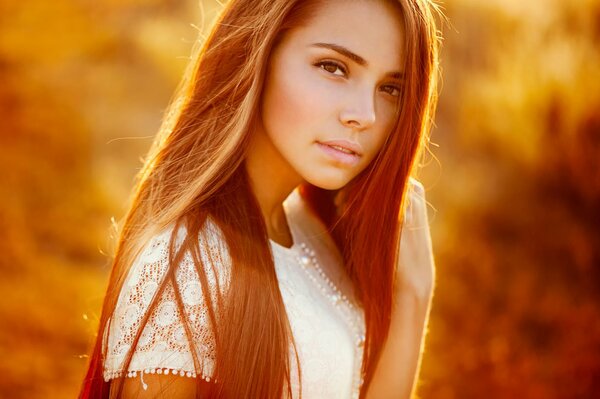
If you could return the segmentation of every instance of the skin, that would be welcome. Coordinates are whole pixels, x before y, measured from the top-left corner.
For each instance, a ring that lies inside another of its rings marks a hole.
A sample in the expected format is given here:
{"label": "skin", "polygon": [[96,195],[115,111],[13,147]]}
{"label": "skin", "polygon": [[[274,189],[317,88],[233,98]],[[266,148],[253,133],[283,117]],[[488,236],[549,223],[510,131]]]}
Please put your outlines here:
{"label": "skin", "polygon": [[[249,175],[266,223],[269,237],[287,247],[293,244],[281,203],[297,185],[305,181],[326,189],[340,189],[360,173],[375,157],[383,145],[394,123],[401,81],[390,77],[390,73],[401,73],[405,35],[398,11],[388,2],[367,0],[357,1],[338,0],[326,2],[314,18],[303,27],[292,31],[271,54],[262,102],[261,121],[254,134],[246,164]],[[420,183],[411,178],[407,211],[400,240],[401,248],[397,262],[390,331],[367,394],[367,398],[409,398],[413,393],[420,366],[425,327],[427,323],[433,290],[434,266],[424,190]],[[343,165],[327,156],[320,150],[317,141],[344,139],[358,142],[364,150],[359,162],[352,166]],[[367,61],[362,64],[329,48],[311,47],[312,43],[331,43],[345,47]],[[323,63],[336,62],[341,68]]]}
{"label": "skin", "polygon": [[390,329],[387,341],[385,343],[366,397],[370,399],[409,398],[415,396],[416,382],[418,378],[424,346],[425,327],[428,321],[434,289],[435,269],[424,188],[420,183],[411,178],[408,194],[408,207],[405,214],[400,243],[400,250],[398,254]]}
{"label": "skin", "polygon": [[[292,30],[272,52],[269,60],[261,107],[261,118],[253,134],[246,164],[253,188],[260,204],[270,238],[287,247],[291,246],[291,237],[283,212],[282,203],[295,187],[305,180],[324,189],[338,189],[344,186],[362,171],[374,158],[381,148],[394,123],[402,81],[387,74],[402,72],[404,32],[398,12],[391,4],[380,1],[351,1],[337,0],[324,3],[315,17],[302,27]],[[342,164],[324,153],[316,142],[343,139],[359,143],[364,151],[358,163],[352,166]],[[329,43],[344,47],[366,60],[364,65],[332,49],[313,46],[314,43]]]}
{"label": "skin", "polygon": [[[284,200],[303,180],[328,190],[342,188],[363,170],[375,157],[382,147],[393,125],[402,83],[398,77],[390,77],[390,73],[402,74],[404,32],[398,11],[387,2],[376,0],[331,0],[322,5],[313,19],[291,31],[272,52],[269,59],[259,121],[253,133],[245,164],[271,239],[289,248],[293,243],[282,205]],[[434,266],[423,185],[410,179],[409,202],[400,240],[401,248],[397,261],[394,298],[389,338],[385,343],[366,398],[408,398],[412,395],[419,370],[424,336],[433,292]],[[149,388],[145,392],[136,378],[126,378],[123,398],[193,398],[196,394],[195,380],[189,378],[151,375],[145,377]],[[320,150],[317,141],[344,139],[360,143],[363,151],[358,164],[350,166],[335,161]],[[366,62],[361,63],[330,48],[314,47],[312,43],[330,43],[342,46],[361,57]]]}

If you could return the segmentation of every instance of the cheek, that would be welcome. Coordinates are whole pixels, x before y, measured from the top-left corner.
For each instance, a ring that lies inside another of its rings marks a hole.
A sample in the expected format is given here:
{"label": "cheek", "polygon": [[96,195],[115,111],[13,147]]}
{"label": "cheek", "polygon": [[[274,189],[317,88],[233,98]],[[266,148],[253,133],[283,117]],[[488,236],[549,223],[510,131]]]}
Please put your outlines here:
{"label": "cheek", "polygon": [[396,120],[399,116],[399,110],[400,108],[398,100],[394,101],[387,99],[381,99],[380,111],[381,115],[382,124],[386,133],[389,133],[394,126]]}
{"label": "cheek", "polygon": [[375,154],[379,152],[390,134],[393,134],[392,130],[394,127],[396,119],[396,111],[394,107],[389,104],[382,106],[380,114],[378,117],[381,122],[378,127],[376,134],[374,134],[373,146]]}
{"label": "cheek", "polygon": [[284,71],[275,70],[270,75],[266,83],[262,111],[263,121],[266,129],[270,135],[283,135],[287,132],[293,132],[301,129],[311,122],[310,116],[315,114],[315,104],[313,100],[315,95],[309,85],[305,84],[307,79],[304,76],[295,74],[291,71],[287,73]]}
{"label": "cheek", "polygon": [[340,100],[340,93],[327,84],[314,68],[305,60],[291,59],[289,60],[281,60],[270,72],[265,83],[265,91],[263,95],[263,106],[262,110],[263,122],[265,127],[273,139],[286,133],[295,135],[291,139],[314,141],[327,132],[321,130],[331,122],[331,118],[335,113],[335,106]]}
{"label": "cheek", "polygon": [[395,123],[395,119],[396,117],[393,113],[386,121],[386,122],[383,127],[382,132],[382,133],[379,138],[378,143],[379,148],[381,148],[387,139],[392,133],[393,135],[393,130]]}

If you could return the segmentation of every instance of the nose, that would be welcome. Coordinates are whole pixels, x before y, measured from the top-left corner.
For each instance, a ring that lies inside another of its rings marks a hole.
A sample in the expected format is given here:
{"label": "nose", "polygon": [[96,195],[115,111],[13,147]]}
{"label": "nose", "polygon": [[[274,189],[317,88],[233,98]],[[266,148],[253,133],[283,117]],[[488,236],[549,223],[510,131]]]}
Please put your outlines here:
{"label": "nose", "polygon": [[355,130],[361,131],[370,128],[375,123],[376,119],[375,99],[372,91],[366,91],[366,90],[361,93],[356,93],[341,111],[339,115],[340,122],[345,126]]}

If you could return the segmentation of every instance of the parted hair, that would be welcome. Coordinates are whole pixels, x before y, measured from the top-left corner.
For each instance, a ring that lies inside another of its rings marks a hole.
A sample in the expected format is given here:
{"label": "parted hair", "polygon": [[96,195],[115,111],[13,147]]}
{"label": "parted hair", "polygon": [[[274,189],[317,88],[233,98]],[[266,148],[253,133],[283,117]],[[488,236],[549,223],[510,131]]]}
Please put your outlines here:
{"label": "parted hair", "polygon": [[[290,362],[299,358],[290,359],[289,344],[293,339],[276,277],[265,224],[243,164],[259,110],[266,70],[270,55],[286,32],[308,21],[324,0],[230,0],[224,7],[210,34],[197,49],[163,119],[162,125],[139,173],[128,211],[119,224],[111,273],[99,323],[99,328],[79,398],[108,398],[109,390],[118,397],[124,381],[105,382],[103,378],[103,333],[115,308],[123,282],[134,260],[152,236],[173,224],[187,227],[187,236],[177,251],[172,238],[169,266],[165,277],[148,309],[123,367],[126,371],[144,326],[167,283],[173,284],[181,313],[185,316],[179,288],[174,277],[183,253],[191,253],[200,278],[216,343],[215,375],[207,397],[222,398],[281,398],[285,391],[290,396]],[[299,189],[301,196],[328,228],[343,257],[345,266],[365,313],[366,333],[362,370],[364,377],[361,398],[367,390],[389,330],[396,259],[408,179],[414,172],[427,145],[437,98],[437,90],[440,37],[437,26],[439,11],[433,0],[373,0],[388,1],[396,6],[405,30],[404,83],[395,124],[384,145],[374,160],[341,190],[325,190],[304,182]],[[208,216],[212,217],[221,229],[231,255],[230,285],[227,293],[213,301],[208,291],[205,267],[201,261],[198,236]],[[199,365],[188,321],[184,321],[195,365]]]}

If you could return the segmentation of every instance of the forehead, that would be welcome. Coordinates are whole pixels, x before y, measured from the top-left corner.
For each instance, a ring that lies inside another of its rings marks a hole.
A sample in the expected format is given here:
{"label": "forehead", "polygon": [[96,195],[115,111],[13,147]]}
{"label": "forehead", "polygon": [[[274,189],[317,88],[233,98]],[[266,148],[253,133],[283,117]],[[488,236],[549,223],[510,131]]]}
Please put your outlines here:
{"label": "forehead", "polygon": [[330,0],[321,2],[312,15],[310,19],[292,31],[289,39],[297,46],[307,47],[314,43],[331,43],[345,47],[365,59],[371,68],[385,70],[383,72],[400,70],[402,64],[405,35],[400,10],[388,1],[380,0]]}

